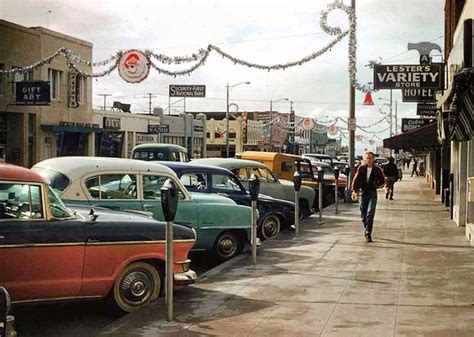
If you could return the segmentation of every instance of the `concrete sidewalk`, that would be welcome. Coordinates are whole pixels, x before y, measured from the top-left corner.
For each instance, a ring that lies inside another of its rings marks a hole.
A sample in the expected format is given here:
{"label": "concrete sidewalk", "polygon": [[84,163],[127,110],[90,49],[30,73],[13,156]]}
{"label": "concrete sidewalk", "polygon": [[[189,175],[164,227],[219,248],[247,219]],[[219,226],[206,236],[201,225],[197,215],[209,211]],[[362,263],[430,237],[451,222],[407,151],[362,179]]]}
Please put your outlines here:
{"label": "concrete sidewalk", "polygon": [[[283,233],[276,238],[265,242],[259,249],[258,264],[253,267],[250,254],[245,254],[206,273],[197,284],[175,294],[175,320],[186,324],[186,330],[172,335],[181,336],[415,336],[443,337],[448,336],[474,336],[474,253],[465,237],[463,228],[458,228],[449,218],[449,213],[434,197],[423,177],[410,178],[405,172],[405,178],[395,185],[395,201],[386,201],[384,192],[380,190],[372,243],[365,242],[357,204],[342,204],[340,215],[328,214],[324,216],[324,225],[318,225],[315,216],[303,222],[299,240],[291,233]],[[102,331],[101,336],[149,336],[168,335],[159,330],[165,316],[164,299],[124,317]]]}

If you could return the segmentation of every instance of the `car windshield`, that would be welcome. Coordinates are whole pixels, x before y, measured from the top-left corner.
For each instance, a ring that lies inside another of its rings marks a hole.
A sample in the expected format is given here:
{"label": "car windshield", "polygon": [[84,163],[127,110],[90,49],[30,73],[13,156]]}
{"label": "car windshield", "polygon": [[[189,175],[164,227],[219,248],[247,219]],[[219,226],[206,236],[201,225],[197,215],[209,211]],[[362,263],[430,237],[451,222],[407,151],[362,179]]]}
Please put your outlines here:
{"label": "car windshield", "polygon": [[65,175],[57,171],[45,168],[38,167],[34,167],[31,169],[40,175],[47,181],[50,186],[56,190],[63,192],[66,188],[70,183],[70,179]]}
{"label": "car windshield", "polygon": [[73,211],[66,207],[62,201],[58,196],[54,190],[53,188],[49,187],[48,195],[49,205],[52,214],[54,218],[70,218],[74,216],[74,215]]}

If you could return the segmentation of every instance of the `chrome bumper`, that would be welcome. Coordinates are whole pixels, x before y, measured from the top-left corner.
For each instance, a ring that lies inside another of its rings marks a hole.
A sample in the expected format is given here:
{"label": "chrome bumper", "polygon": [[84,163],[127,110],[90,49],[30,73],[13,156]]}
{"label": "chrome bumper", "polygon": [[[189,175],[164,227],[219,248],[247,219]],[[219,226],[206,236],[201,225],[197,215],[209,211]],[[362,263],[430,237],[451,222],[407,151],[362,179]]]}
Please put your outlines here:
{"label": "chrome bumper", "polygon": [[192,270],[189,270],[185,272],[175,273],[174,276],[174,284],[177,285],[187,285],[195,283],[197,276],[196,272]]}

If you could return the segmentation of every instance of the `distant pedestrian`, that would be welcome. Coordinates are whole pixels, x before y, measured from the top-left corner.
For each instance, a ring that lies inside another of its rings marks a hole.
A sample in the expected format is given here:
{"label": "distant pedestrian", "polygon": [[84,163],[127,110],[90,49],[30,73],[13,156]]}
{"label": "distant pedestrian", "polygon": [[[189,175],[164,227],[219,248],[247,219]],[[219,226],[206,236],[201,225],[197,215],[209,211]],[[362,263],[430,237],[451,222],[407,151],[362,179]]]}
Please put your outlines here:
{"label": "distant pedestrian", "polygon": [[374,164],[374,154],[371,152],[367,152],[365,156],[365,161],[357,170],[352,183],[352,195],[353,199],[357,198],[358,193],[361,193],[360,204],[361,217],[365,232],[365,237],[367,242],[372,242],[372,237],[371,237],[377,201],[377,189],[384,187],[385,178],[382,169]]}
{"label": "distant pedestrian", "polygon": [[418,163],[416,159],[414,159],[412,171],[411,176],[412,178],[414,174],[415,175],[418,176],[418,172],[417,169]]}
{"label": "distant pedestrian", "polygon": [[395,158],[391,157],[387,159],[390,161],[384,166],[383,172],[386,178],[385,182],[386,190],[386,199],[388,199],[393,200],[394,186],[395,182],[399,179],[399,174],[397,165],[395,163]]}
{"label": "distant pedestrian", "polygon": [[408,158],[407,161],[407,168],[408,170],[410,166],[411,158]]}

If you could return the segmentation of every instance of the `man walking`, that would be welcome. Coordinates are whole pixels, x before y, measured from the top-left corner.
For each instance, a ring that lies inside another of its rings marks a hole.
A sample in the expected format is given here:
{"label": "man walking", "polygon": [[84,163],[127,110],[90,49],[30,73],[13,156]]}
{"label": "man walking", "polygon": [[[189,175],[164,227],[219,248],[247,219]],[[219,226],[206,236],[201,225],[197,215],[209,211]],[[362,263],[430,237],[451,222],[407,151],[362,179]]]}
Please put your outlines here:
{"label": "man walking", "polygon": [[371,237],[377,201],[377,189],[384,187],[385,178],[382,169],[379,167],[374,165],[374,154],[368,151],[365,155],[365,160],[363,165],[359,166],[352,183],[352,191],[353,199],[360,191],[361,195],[360,202],[361,217],[365,231],[365,237],[367,242],[372,242],[372,237]]}
{"label": "man walking", "polygon": [[397,165],[395,163],[395,158],[391,157],[387,159],[389,162],[384,166],[383,171],[384,174],[386,178],[386,199],[394,200],[393,199],[394,187],[395,182],[399,179],[399,174]]}

